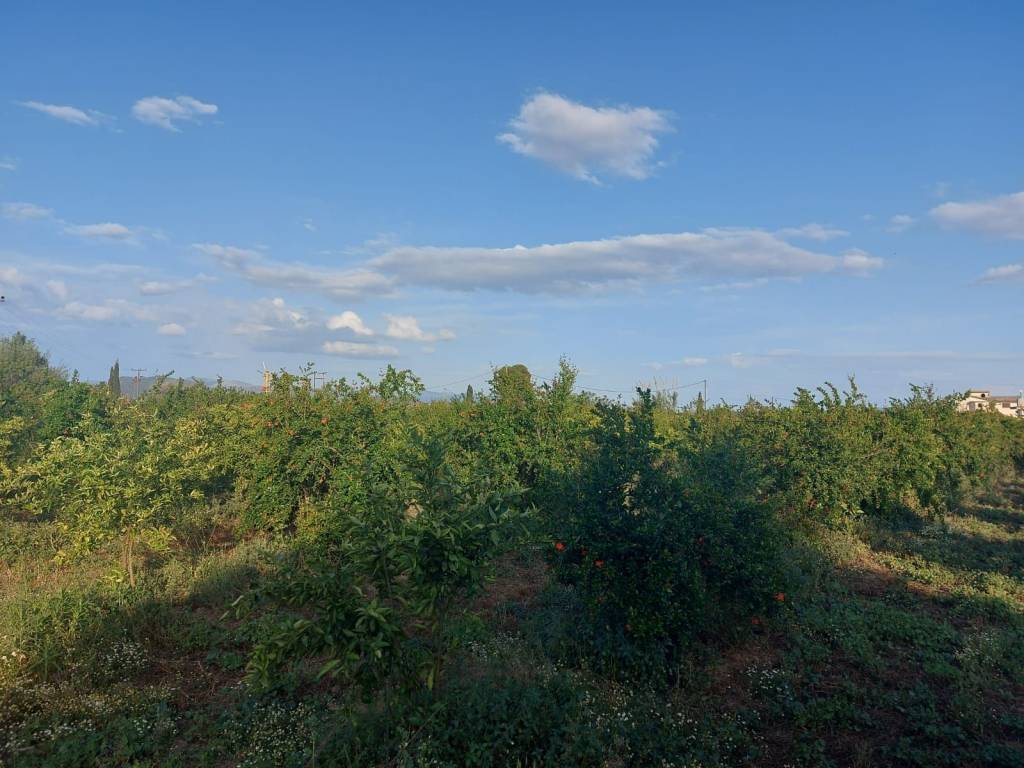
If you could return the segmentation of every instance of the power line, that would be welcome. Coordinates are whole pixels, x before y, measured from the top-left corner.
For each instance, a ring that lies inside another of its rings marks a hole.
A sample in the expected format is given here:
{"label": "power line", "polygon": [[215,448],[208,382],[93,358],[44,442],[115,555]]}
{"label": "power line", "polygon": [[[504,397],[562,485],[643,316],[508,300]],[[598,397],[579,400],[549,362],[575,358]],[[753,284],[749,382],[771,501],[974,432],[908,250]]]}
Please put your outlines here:
{"label": "power line", "polygon": [[141,374],[147,370],[144,368],[130,368],[135,374],[134,380],[135,386],[135,399],[137,400],[139,397],[139,393],[141,381]]}
{"label": "power line", "polygon": [[[707,396],[707,379],[702,379],[696,381],[671,387],[652,387],[651,389],[656,392],[669,392],[704,384],[704,399],[706,402]],[[631,391],[637,387],[631,387],[627,389],[610,389],[585,386],[580,387],[585,391],[615,394],[624,394]],[[554,378],[550,378],[538,375],[534,377],[549,384],[554,384]]]}
{"label": "power line", "polygon": [[431,391],[437,391],[456,384],[465,383],[475,380],[492,373],[493,371],[489,370],[478,374],[454,381],[439,385],[432,386],[425,388]]}

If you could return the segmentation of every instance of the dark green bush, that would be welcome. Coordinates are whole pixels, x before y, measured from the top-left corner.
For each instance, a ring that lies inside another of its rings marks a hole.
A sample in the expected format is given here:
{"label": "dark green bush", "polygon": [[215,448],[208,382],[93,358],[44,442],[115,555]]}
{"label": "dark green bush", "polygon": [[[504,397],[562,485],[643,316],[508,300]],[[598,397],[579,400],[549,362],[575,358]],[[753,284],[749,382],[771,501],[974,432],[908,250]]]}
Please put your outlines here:
{"label": "dark green bush", "polygon": [[616,667],[661,668],[672,663],[691,642],[712,632],[757,623],[781,595],[780,542],[769,506],[759,499],[758,477],[735,441],[726,434],[702,435],[699,422],[693,421],[691,439],[667,446],[654,432],[654,400],[647,390],[630,409],[608,401],[598,405],[599,424],[594,433],[594,451],[580,476],[564,479],[563,503],[552,512],[550,556],[557,579],[576,588],[585,606],[586,624],[581,628],[598,661]]}

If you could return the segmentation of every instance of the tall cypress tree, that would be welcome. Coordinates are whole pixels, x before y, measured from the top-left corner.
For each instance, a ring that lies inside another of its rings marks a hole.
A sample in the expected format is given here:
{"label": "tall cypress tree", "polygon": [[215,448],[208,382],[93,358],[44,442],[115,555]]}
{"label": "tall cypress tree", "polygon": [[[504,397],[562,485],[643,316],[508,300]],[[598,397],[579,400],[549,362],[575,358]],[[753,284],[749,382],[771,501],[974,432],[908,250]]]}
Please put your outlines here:
{"label": "tall cypress tree", "polygon": [[108,388],[114,397],[120,397],[121,392],[120,385],[119,361],[115,360],[115,364],[111,367],[108,379]]}

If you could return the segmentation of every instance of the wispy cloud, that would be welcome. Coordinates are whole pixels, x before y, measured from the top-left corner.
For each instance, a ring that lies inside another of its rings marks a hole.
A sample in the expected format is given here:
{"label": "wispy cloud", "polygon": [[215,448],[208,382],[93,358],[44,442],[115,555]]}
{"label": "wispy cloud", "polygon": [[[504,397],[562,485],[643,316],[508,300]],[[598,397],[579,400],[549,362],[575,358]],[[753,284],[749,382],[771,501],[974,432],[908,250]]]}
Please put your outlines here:
{"label": "wispy cloud", "polygon": [[985,283],[1020,281],[1024,281],[1024,264],[1009,264],[988,269],[978,278],[978,282]]}
{"label": "wispy cloud", "polygon": [[94,110],[87,110],[67,105],[57,105],[44,103],[36,101],[16,102],[21,106],[37,111],[68,123],[85,126],[96,126],[110,117],[101,112]]}
{"label": "wispy cloud", "polygon": [[0,265],[0,286],[4,291],[8,291],[12,288],[22,288],[30,282],[28,276],[16,267],[12,266],[4,266]]}
{"label": "wispy cloud", "polygon": [[11,171],[15,171],[17,168],[17,161],[10,157],[0,157],[0,170]]}
{"label": "wispy cloud", "polygon": [[1012,352],[1004,353],[965,352],[950,350],[903,350],[860,352],[838,352],[826,353],[806,352],[796,349],[778,349],[755,353],[745,353],[737,352],[725,356],[721,360],[735,368],[742,369],[766,365],[781,361],[789,365],[796,360],[819,364],[824,361],[849,363],[859,365],[869,363],[873,364],[942,363],[947,365],[952,363],[1007,361],[1018,361],[1020,356]]}
{"label": "wispy cloud", "polygon": [[238,274],[247,281],[289,289],[317,292],[336,298],[350,299],[373,295],[387,295],[393,291],[393,279],[369,269],[334,270],[317,268],[301,264],[280,262],[267,259],[257,251],[212,243],[199,243],[192,247],[215,259],[222,267]]}
{"label": "wispy cloud", "polygon": [[832,273],[865,274],[881,267],[884,261],[855,248],[834,256],[795,246],[774,233],[751,229],[706,229],[698,232],[640,235],[526,247],[519,245],[510,248],[405,246],[396,247],[369,262],[370,267],[393,276],[401,283],[462,291],[486,290],[557,294],[585,293],[614,286],[672,282],[687,279],[735,279],[750,280]]}
{"label": "wispy cloud", "polygon": [[23,202],[11,202],[0,205],[0,214],[5,218],[19,220],[42,219],[53,217],[53,210],[35,204]]}
{"label": "wispy cloud", "polygon": [[181,324],[171,322],[159,325],[156,331],[158,335],[167,336],[182,336],[186,334],[186,330]]}
{"label": "wispy cloud", "polygon": [[124,242],[134,241],[137,233],[132,229],[122,224],[110,222],[96,224],[78,225],[66,225],[64,231],[70,234],[85,238]]}
{"label": "wispy cloud", "polygon": [[61,274],[73,276],[120,280],[126,275],[135,274],[143,271],[144,267],[136,264],[102,263],[87,265],[77,265],[54,263],[39,263],[38,268],[52,274]]}
{"label": "wispy cloud", "polygon": [[66,304],[60,308],[59,313],[66,317],[75,319],[102,322],[119,321],[131,319],[145,321],[157,321],[156,313],[152,309],[135,304],[122,299],[109,299],[101,304],[92,304],[75,301]]}
{"label": "wispy cloud", "polygon": [[908,214],[898,214],[890,217],[887,227],[887,231],[894,233],[901,233],[905,231],[915,224],[916,219]]}
{"label": "wispy cloud", "polygon": [[51,297],[60,301],[66,301],[69,295],[69,291],[65,282],[60,280],[48,280],[45,284],[46,291]]}
{"label": "wispy cloud", "polygon": [[322,346],[322,350],[327,354],[354,359],[379,359],[397,356],[399,351],[393,346],[359,342],[341,341],[325,341]]}
{"label": "wispy cloud", "polygon": [[178,123],[185,122],[199,123],[203,118],[215,115],[218,111],[217,105],[200,101],[190,96],[179,96],[172,98],[152,96],[138,100],[132,107],[132,115],[141,123],[157,126],[170,131],[179,132]]}
{"label": "wispy cloud", "polygon": [[443,329],[435,333],[425,332],[420,326],[416,317],[407,315],[387,315],[388,325],[386,335],[391,338],[403,340],[413,340],[423,342],[431,342],[447,340],[455,339],[455,333],[448,329]]}
{"label": "wispy cloud", "polygon": [[201,273],[192,278],[174,281],[146,281],[138,284],[138,290],[140,294],[149,296],[164,295],[184,291],[206,282],[211,282],[213,279]]}
{"label": "wispy cloud", "polygon": [[942,225],[951,228],[959,228],[979,232],[986,235],[1011,239],[1024,239],[1024,191],[1016,193],[1004,195],[973,202],[948,202],[931,209],[930,215]]}
{"label": "wispy cloud", "polygon": [[283,298],[278,297],[271,300],[260,300],[249,306],[246,319],[234,325],[232,334],[244,336],[258,336],[272,333],[304,331],[317,325],[310,311],[290,307]]}
{"label": "wispy cloud", "polygon": [[518,154],[538,159],[578,179],[597,183],[601,175],[607,174],[639,180],[647,178],[653,171],[653,158],[658,146],[658,135],[672,130],[668,113],[646,107],[590,107],[555,94],[541,92],[528,99],[509,123],[510,130],[496,137]]}
{"label": "wispy cloud", "polygon": [[782,237],[787,238],[807,239],[821,242],[847,236],[851,233],[842,229],[830,227],[815,223],[809,223],[798,227],[789,227],[777,230],[776,234]]}
{"label": "wispy cloud", "polygon": [[329,317],[326,322],[326,327],[330,330],[349,330],[357,335],[364,336],[374,336],[373,330],[366,326],[362,319],[353,311],[347,310],[340,314]]}
{"label": "wispy cloud", "polygon": [[682,366],[691,367],[699,367],[707,365],[709,361],[706,357],[685,357],[679,360],[673,360],[665,362],[655,362],[645,363],[644,365],[657,371],[663,370],[667,368]]}

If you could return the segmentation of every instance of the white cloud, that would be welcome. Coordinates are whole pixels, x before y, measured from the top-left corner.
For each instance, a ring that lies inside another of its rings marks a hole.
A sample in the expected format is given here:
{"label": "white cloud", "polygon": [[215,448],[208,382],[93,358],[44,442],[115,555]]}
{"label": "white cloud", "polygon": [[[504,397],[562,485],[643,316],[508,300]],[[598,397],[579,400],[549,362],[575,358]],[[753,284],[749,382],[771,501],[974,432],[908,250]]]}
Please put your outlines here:
{"label": "white cloud", "polygon": [[328,354],[344,357],[353,358],[373,359],[397,356],[399,351],[394,346],[358,342],[340,341],[325,341],[322,346],[322,350]]}
{"label": "white cloud", "polygon": [[15,267],[8,267],[0,266],[0,287],[5,291],[15,288],[26,287],[29,283],[29,278]]}
{"label": "white cloud", "polygon": [[326,323],[326,327],[330,330],[338,330],[345,329],[350,330],[357,335],[366,336],[370,336],[374,335],[373,330],[367,327],[359,316],[354,311],[344,311],[343,313],[329,317]]}
{"label": "white cloud", "polygon": [[99,263],[86,266],[52,263],[39,263],[35,266],[52,274],[57,274],[104,279],[119,280],[127,275],[141,272],[145,269],[141,265],[131,264]]}
{"label": "white cloud", "polygon": [[78,302],[72,302],[67,304],[61,309],[61,313],[68,317],[85,320],[98,321],[108,321],[117,319],[121,316],[119,310],[113,306],[105,305],[91,305]]}
{"label": "white cloud", "polygon": [[854,249],[837,256],[816,252],[790,244],[774,233],[753,229],[706,229],[698,232],[640,235],[527,247],[519,245],[509,248],[399,246],[369,261],[369,266],[394,276],[399,282],[462,291],[489,290],[557,294],[581,293],[621,285],[655,282],[660,284],[687,279],[742,279],[779,278],[831,273],[864,273],[882,266],[883,260]]}
{"label": "white cloud", "polygon": [[65,226],[64,231],[70,234],[87,238],[126,242],[134,240],[136,233],[127,226],[112,222],[83,225],[71,225]]}
{"label": "white cloud", "polygon": [[140,294],[152,296],[169,294],[187,290],[200,284],[205,282],[209,282],[213,279],[201,273],[192,278],[176,281],[146,281],[139,284],[138,289]]}
{"label": "white cloud", "polygon": [[387,337],[404,340],[412,340],[424,342],[431,342],[455,339],[455,334],[451,330],[443,329],[435,333],[429,333],[422,330],[415,316],[395,315],[386,315],[388,326],[386,333]]}
{"label": "white cloud", "polygon": [[323,293],[333,298],[356,298],[368,295],[386,295],[392,292],[393,280],[377,272],[367,269],[335,270],[321,269],[295,263],[276,262],[265,258],[256,251],[211,243],[202,243],[192,246],[217,260],[221,266],[237,273],[250,282],[294,290],[305,290]]}
{"label": "white cloud", "polygon": [[202,102],[190,96],[179,96],[172,99],[163,97],[151,96],[139,100],[132,106],[132,115],[141,122],[176,132],[181,131],[175,123],[184,121],[193,122],[199,122],[201,118],[213,115],[218,112],[218,107],[214,104]]}
{"label": "white cloud", "polygon": [[704,357],[685,357],[679,360],[674,360],[666,362],[654,362],[644,363],[643,365],[656,371],[660,371],[666,368],[674,367],[682,365],[688,367],[699,367],[708,364],[708,359]]}
{"label": "white cloud", "polygon": [[866,252],[860,249],[850,249],[841,254],[840,261],[842,268],[852,273],[864,275],[873,270],[881,268],[884,264],[884,260],[879,257],[873,257]]}
{"label": "white cloud", "polygon": [[517,116],[509,122],[511,130],[496,137],[519,154],[538,159],[576,178],[597,183],[599,175],[604,173],[636,179],[646,179],[652,172],[652,160],[658,145],[657,134],[673,130],[667,113],[645,107],[590,107],[554,94],[541,92],[524,102]]}
{"label": "white cloud", "polygon": [[186,329],[181,325],[177,323],[166,323],[161,325],[157,329],[157,334],[165,336],[180,336],[185,335]]}
{"label": "white cloud", "polygon": [[1016,193],[1000,196],[974,202],[950,202],[937,206],[930,211],[930,215],[945,227],[966,229],[992,236],[1013,239],[1024,239],[1024,191]]}
{"label": "white cloud", "polygon": [[805,352],[798,349],[775,349],[751,354],[738,352],[725,356],[724,360],[733,367],[742,369],[782,363],[791,368],[796,363],[808,364],[817,369],[825,362],[856,366],[868,364],[889,364],[941,362],[945,364],[990,361],[1015,361],[1020,358],[1011,352],[1003,354],[976,353],[945,350],[922,350],[902,349],[865,352],[850,351],[821,353]]}
{"label": "white cloud", "polygon": [[715,294],[751,289],[766,283],[769,278],[757,278],[757,279],[741,281],[735,281],[723,283],[718,283],[701,286],[699,290],[704,293]]}
{"label": "white cloud", "polygon": [[16,161],[12,158],[8,157],[2,157],[0,160],[0,170],[13,171],[17,170],[17,165]]}
{"label": "white cloud", "polygon": [[108,299],[102,304],[88,304],[76,301],[65,304],[58,312],[64,316],[75,319],[105,322],[132,319],[144,321],[155,321],[156,318],[152,310],[121,299]]}
{"label": "white cloud", "polygon": [[727,356],[728,363],[734,368],[741,369],[751,367],[756,362],[756,358],[737,352]]}
{"label": "white cloud", "polygon": [[204,359],[221,361],[230,360],[235,360],[241,357],[237,354],[218,351],[201,351],[183,350],[181,354],[198,359]]}
{"label": "white cloud", "polygon": [[911,216],[907,214],[898,214],[890,217],[887,231],[895,233],[902,233],[912,226],[916,220]]}
{"label": "white cloud", "polygon": [[1009,281],[1024,280],[1024,264],[1011,264],[992,268],[985,271],[978,281],[981,282],[1004,282]]}
{"label": "white cloud", "polygon": [[30,203],[22,202],[12,202],[0,205],[0,212],[5,218],[21,220],[50,218],[53,214],[53,210]]}
{"label": "white cloud", "polygon": [[26,102],[17,102],[22,106],[46,114],[57,119],[77,125],[92,126],[99,125],[107,116],[100,112],[93,110],[84,110],[72,106],[47,104],[36,101],[28,101]]}
{"label": "white cloud", "polygon": [[842,229],[830,227],[815,223],[810,223],[797,227],[790,227],[781,229],[776,232],[779,236],[786,238],[797,238],[813,240],[821,242],[830,240],[836,238],[848,236],[849,232]]}
{"label": "white cloud", "polygon": [[315,223],[312,218],[305,218],[302,223],[304,228],[308,231],[313,232],[317,232],[317,227]]}
{"label": "white cloud", "polygon": [[54,298],[60,301],[66,301],[69,294],[68,289],[64,281],[56,280],[50,280],[45,283],[46,291]]}
{"label": "white cloud", "polygon": [[305,331],[317,324],[309,311],[291,308],[281,297],[270,300],[260,300],[249,306],[246,318],[232,327],[232,332],[236,335],[256,336],[271,333]]}

